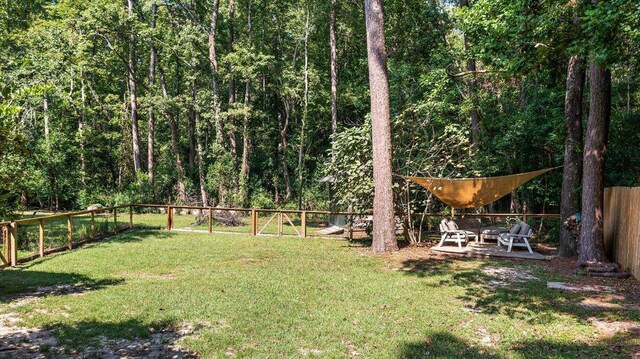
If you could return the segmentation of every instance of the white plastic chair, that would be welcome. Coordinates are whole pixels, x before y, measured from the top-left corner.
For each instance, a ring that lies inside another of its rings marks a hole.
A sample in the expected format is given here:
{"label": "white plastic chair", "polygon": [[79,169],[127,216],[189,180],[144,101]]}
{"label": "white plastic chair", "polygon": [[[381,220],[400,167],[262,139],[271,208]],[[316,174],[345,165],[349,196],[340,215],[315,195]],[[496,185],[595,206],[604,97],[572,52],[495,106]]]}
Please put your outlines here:
{"label": "white plastic chair", "polygon": [[523,222],[519,222],[514,225],[508,233],[501,233],[498,238],[498,246],[503,245],[508,246],[507,252],[511,252],[514,246],[522,247],[526,247],[529,253],[533,253],[532,249],[529,243],[529,239],[531,239],[533,232],[530,226]]}
{"label": "white plastic chair", "polygon": [[452,242],[457,243],[458,247],[462,249],[462,243],[466,244],[468,236],[466,231],[461,230],[457,229],[457,225],[452,221],[450,222],[444,219],[440,222],[439,227],[441,236],[441,240],[438,247],[442,247],[445,242]]}

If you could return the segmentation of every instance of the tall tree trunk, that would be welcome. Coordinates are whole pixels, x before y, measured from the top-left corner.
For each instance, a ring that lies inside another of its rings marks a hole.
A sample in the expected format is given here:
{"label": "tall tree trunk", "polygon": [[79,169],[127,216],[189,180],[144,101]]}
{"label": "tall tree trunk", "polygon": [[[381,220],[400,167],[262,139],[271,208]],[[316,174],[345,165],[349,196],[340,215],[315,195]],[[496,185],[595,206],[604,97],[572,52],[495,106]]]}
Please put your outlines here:
{"label": "tall tree trunk", "polygon": [[[632,93],[631,89],[632,73],[632,61],[633,57],[630,53],[628,56],[626,74],[627,85],[626,88],[626,113],[627,115],[631,113],[632,103]],[[631,52],[628,48],[627,53]]]}
{"label": "tall tree trunk", "polygon": [[[216,45],[217,23],[219,6],[219,0],[213,0],[211,4],[210,17],[210,24],[208,40],[208,51],[211,75],[211,79],[213,96],[214,117],[215,139],[216,148],[220,151],[223,147],[224,139],[224,132],[221,114],[221,105],[218,81],[218,65],[216,51],[215,47]],[[220,181],[218,192],[218,202],[223,203],[226,197],[225,188],[223,181]],[[229,25],[233,25],[232,20]]]}
{"label": "tall tree trunk", "polygon": [[[230,115],[229,118],[230,127],[229,136],[229,148],[233,165],[233,172],[234,174],[232,180],[234,191],[236,194],[238,191],[238,179],[236,175],[238,157],[237,152],[236,123],[236,119],[234,115]],[[235,36],[234,28],[235,10],[236,5],[235,0],[229,0],[229,28],[228,51],[230,53],[234,52]],[[228,104],[230,109],[234,108],[236,100],[236,88],[235,79],[232,73],[233,70],[230,62],[228,70],[230,75],[229,86],[229,95]]]}
{"label": "tall tree trunk", "polygon": [[304,47],[304,87],[303,110],[303,114],[301,120],[300,137],[300,141],[298,155],[298,209],[301,210],[302,208],[303,190],[304,186],[303,179],[304,181],[304,157],[305,135],[308,110],[309,77],[308,76],[308,51],[309,29],[309,22],[310,12],[308,0],[306,2],[306,17],[305,24]]}
{"label": "tall tree trunk", "polygon": [[198,95],[195,77],[196,67],[193,68],[194,74],[194,78],[192,81],[192,95],[194,119],[195,137],[196,146],[195,163],[197,167],[201,198],[203,206],[208,206],[208,194],[206,190],[206,178],[204,166],[202,139],[202,135],[201,130],[202,126],[200,123],[200,113],[198,103]]}
{"label": "tall tree trunk", "polygon": [[[148,136],[148,183],[153,187],[154,179],[154,162],[155,140],[155,111],[153,101],[152,101],[149,107]],[[149,83],[152,93],[155,87],[156,77],[157,49],[156,49],[153,37],[155,36],[155,31],[157,19],[157,4],[153,3],[151,9],[151,29],[150,52],[149,75]]]}
{"label": "tall tree trunk", "polygon": [[[524,77],[518,80],[517,85],[519,93],[518,100],[518,104],[521,110],[524,110],[527,105],[526,86],[525,82],[526,78]],[[518,189],[512,191],[510,195],[510,213],[519,213],[523,210],[519,196]],[[513,162],[511,162],[515,164],[517,159],[517,151],[516,149],[510,154]]]}
{"label": "tall tree trunk", "polygon": [[82,70],[80,74],[81,80],[81,111],[80,120],[78,126],[79,156],[80,154],[80,169],[81,183],[86,187],[86,167],[85,150],[84,129],[84,125],[86,121],[86,98],[85,85]]}
{"label": "tall tree trunk", "polygon": [[[175,157],[177,178],[178,192],[179,198],[182,204],[187,204],[188,200],[184,180],[184,169],[180,153],[178,127],[175,117],[171,109],[167,109],[165,113],[167,117],[168,123],[170,128],[172,149]],[[167,88],[165,75],[159,63],[158,65],[158,70],[160,77],[160,81],[163,97],[167,100],[169,96]]]}
{"label": "tall tree trunk", "polygon": [[520,201],[518,197],[518,193],[516,189],[510,193],[510,213],[519,213],[521,212],[521,208]]}
{"label": "tall tree trunk", "polygon": [[248,201],[249,178],[250,172],[250,154],[251,148],[249,130],[249,122],[250,118],[248,113],[250,100],[250,81],[246,79],[244,101],[245,111],[243,119],[243,148],[241,169],[240,176],[240,189],[242,206],[248,206]]}
{"label": "tall tree trunk", "polygon": [[[480,116],[478,109],[478,102],[476,93],[477,87],[477,77],[475,73],[476,69],[476,59],[468,57],[466,61],[466,70],[471,72],[471,79],[468,85],[468,94],[472,105],[469,113],[471,125],[470,124],[471,140],[471,145],[475,147],[479,146],[479,140]],[[468,55],[470,51],[470,47],[467,35],[463,33],[463,40],[465,53]],[[460,8],[469,7],[469,0],[460,0]]]}
{"label": "tall tree trunk", "polygon": [[368,59],[371,107],[373,156],[374,205],[373,241],[372,246],[373,252],[384,252],[398,250],[395,232],[394,205],[392,187],[392,163],[391,158],[392,154],[391,131],[389,103],[389,88],[387,70],[387,56],[385,46],[383,11],[383,0],[365,0],[365,11],[367,38]]}
{"label": "tall tree trunk", "polygon": [[[134,171],[137,173],[141,168],[140,160],[139,137],[138,130],[137,107],[137,86],[135,77],[136,71],[135,44],[136,40],[135,27],[132,26],[129,38],[129,54],[128,65],[129,69],[128,74],[130,105],[132,128],[132,147],[134,167]],[[135,14],[134,15],[135,0],[127,0],[128,6],[128,16],[133,23]]]}
{"label": "tall tree trunk", "polygon": [[218,66],[215,46],[216,42],[216,35],[217,23],[219,4],[219,0],[213,0],[211,4],[210,24],[208,40],[208,51],[211,74],[214,113],[214,125],[216,137],[216,143],[221,145],[223,140],[223,134],[222,123],[220,114],[221,110],[220,102],[220,98],[218,86]]}
{"label": "tall tree trunk", "polygon": [[195,79],[197,75],[194,70],[197,66],[197,60],[193,50],[193,44],[189,44],[190,50],[190,55],[191,59],[190,68],[192,80],[191,81],[191,97],[192,101],[191,112],[188,119],[188,142],[189,144],[188,159],[189,168],[192,172],[197,163],[196,155],[197,139],[196,141],[197,133],[197,117],[199,117],[196,100],[197,100],[196,87]]}
{"label": "tall tree trunk", "polygon": [[[196,116],[197,116],[196,112],[195,107],[193,107],[190,114],[188,118],[188,164],[190,169],[194,168],[196,164]],[[194,94],[195,88],[192,88],[192,92],[191,97],[194,98]]]}
{"label": "tall tree trunk", "polygon": [[284,183],[285,187],[285,200],[288,201],[291,197],[292,193],[288,165],[288,160],[287,149],[288,147],[287,134],[290,121],[289,108],[285,102],[284,106],[285,112],[285,116],[284,123],[281,124],[281,115],[279,112],[278,117],[279,127],[280,143],[278,147],[280,153],[282,166]]}
{"label": "tall tree trunk", "polygon": [[196,161],[197,159],[198,172],[200,187],[200,191],[202,203],[203,206],[208,206],[209,204],[208,197],[208,193],[206,189],[206,180],[203,155],[204,151],[202,144],[202,140],[200,135],[196,135],[197,147],[197,156]]}
{"label": "tall tree trunk", "polygon": [[[337,84],[338,80],[337,76],[337,54],[336,31],[336,14],[337,0],[331,0],[331,5],[329,20],[330,54],[330,66],[331,88],[331,101],[332,135],[337,134],[338,122],[337,97]],[[332,144],[332,159],[335,159],[335,152]]]}
{"label": "tall tree trunk", "polygon": [[604,185],[604,169],[611,110],[611,72],[603,65],[591,62],[589,66],[590,82],[590,106],[585,138],[583,165],[583,177],[582,216],[580,246],[579,251],[579,262],[584,263],[605,261],[603,219]]}
{"label": "tall tree trunk", "polygon": [[46,92],[45,92],[43,100],[43,105],[44,129],[45,143],[48,148],[49,144],[50,134],[49,117],[49,113],[48,98]]}
{"label": "tall tree trunk", "polygon": [[[249,106],[250,102],[250,94],[251,80],[246,79],[245,84],[244,105],[243,128],[243,149],[240,176],[240,196],[243,208],[244,207],[248,206],[249,174],[250,176],[250,155],[251,147],[249,131],[250,114],[250,110]],[[247,16],[247,23],[249,42],[250,48],[252,44],[252,14],[251,10],[252,4],[251,0],[249,0]]]}
{"label": "tall tree trunk", "polygon": [[582,112],[585,70],[585,60],[575,55],[570,57],[567,68],[567,73],[565,103],[565,130],[564,153],[564,161],[560,211],[561,215],[560,242],[559,256],[565,258],[575,256],[577,252],[577,240],[571,231],[562,224],[564,220],[580,211],[580,189],[582,178],[582,158],[583,138],[582,129]]}

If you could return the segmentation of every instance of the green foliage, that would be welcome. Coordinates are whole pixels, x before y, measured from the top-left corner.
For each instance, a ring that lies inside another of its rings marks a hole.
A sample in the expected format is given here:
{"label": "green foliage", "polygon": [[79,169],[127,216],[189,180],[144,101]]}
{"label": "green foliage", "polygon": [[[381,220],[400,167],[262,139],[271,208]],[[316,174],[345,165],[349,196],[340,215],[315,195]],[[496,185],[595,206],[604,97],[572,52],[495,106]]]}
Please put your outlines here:
{"label": "green foliage", "polygon": [[0,183],[3,183],[0,187],[0,218],[6,217],[17,205],[20,193],[26,189],[22,181],[17,180],[25,175],[25,159],[28,153],[28,149],[24,145],[24,138],[17,120],[17,115],[21,110],[19,107],[0,103],[0,134],[2,134],[2,140],[0,140]]}
{"label": "green foliage", "polygon": [[273,198],[271,194],[264,189],[260,188],[254,190],[251,197],[251,208],[259,208],[270,209],[277,208]]}
{"label": "green foliage", "polygon": [[327,169],[327,174],[334,176],[336,180],[335,185],[335,193],[336,203],[343,208],[351,207],[355,211],[359,211],[366,210],[372,207],[373,195],[372,168],[371,120],[367,120],[364,125],[345,130],[337,134],[333,140],[335,160],[331,162]]}
{"label": "green foliage", "polygon": [[[132,17],[123,2],[105,0],[9,1],[0,6],[0,130],[4,139],[0,144],[0,216],[19,208],[24,194],[26,206],[57,210],[83,208],[97,201],[104,204],[145,201],[178,202],[177,157],[182,161],[188,203],[201,202],[196,138],[202,147],[204,187],[213,204],[241,205],[244,200],[270,207],[295,207],[300,190],[305,208],[328,208],[326,187],[315,182],[324,172],[338,177],[336,198],[340,206],[367,209],[371,206],[371,171],[368,79],[364,16],[361,2],[337,2],[338,92],[338,135],[331,137],[328,1],[295,1],[237,0],[233,22],[229,17],[228,1],[220,4],[215,46],[217,70],[214,84],[209,58],[210,2],[138,0]],[[564,89],[567,55],[588,55],[612,68],[614,81],[612,129],[610,139],[607,184],[639,184],[633,152],[640,140],[629,133],[636,128],[640,90],[636,69],[640,67],[640,14],[637,1],[610,1],[474,0],[464,9],[449,1],[385,1],[385,13],[393,136],[393,167],[397,175],[428,175],[452,177],[507,174],[557,165],[562,162]],[[556,211],[561,179],[556,171],[519,189],[514,195],[532,211]],[[421,189],[396,179],[397,206],[413,210],[442,209]],[[128,85],[130,74],[137,82],[139,138],[143,171],[133,171],[133,141]],[[148,121],[152,109],[155,116],[155,171],[152,185],[143,176],[147,171]],[[240,178],[245,118],[248,120],[249,178]],[[470,114],[475,111],[480,114],[479,145],[470,147]],[[485,73],[474,76],[450,76],[465,70],[469,58]],[[155,83],[149,81],[151,44],[158,53]],[[135,37],[135,71],[127,67],[131,34]],[[177,150],[172,143],[169,114],[176,120]],[[158,5],[156,28],[151,30],[151,5]],[[335,162],[326,165],[330,147],[336,150]],[[308,78],[308,110],[304,112],[306,74]],[[506,199],[495,206],[495,210],[510,209]],[[49,137],[45,139],[45,117],[48,121]],[[302,168],[298,163],[298,153],[303,152]],[[305,32],[309,35],[305,61]],[[166,96],[162,92],[161,79],[166,83]],[[301,190],[297,174],[303,175]]]}

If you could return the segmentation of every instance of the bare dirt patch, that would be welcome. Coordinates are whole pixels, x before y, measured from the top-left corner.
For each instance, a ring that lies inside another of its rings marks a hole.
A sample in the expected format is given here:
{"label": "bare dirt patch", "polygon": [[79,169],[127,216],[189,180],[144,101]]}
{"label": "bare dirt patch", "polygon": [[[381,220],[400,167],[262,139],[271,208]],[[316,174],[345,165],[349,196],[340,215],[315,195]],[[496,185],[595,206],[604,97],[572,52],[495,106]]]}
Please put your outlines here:
{"label": "bare dirt patch", "polygon": [[317,349],[311,349],[303,348],[299,348],[299,353],[303,356],[315,355],[319,355],[323,352],[321,350]]}
{"label": "bare dirt patch", "polygon": [[[544,244],[537,244],[536,250],[546,255],[552,256],[550,260],[543,262],[525,259],[505,258],[499,260],[512,263],[520,267],[541,269],[548,274],[562,277],[562,281],[575,286],[590,286],[611,288],[611,293],[583,292],[577,293],[588,298],[596,298],[591,302],[585,302],[578,304],[586,307],[599,301],[599,296],[614,293],[618,296],[613,302],[618,309],[629,310],[640,310],[640,281],[633,278],[624,279],[586,276],[581,274],[577,269],[576,259],[563,259],[553,256],[558,252],[555,247]],[[458,257],[430,252],[433,243],[421,243],[423,244],[404,247],[398,252],[387,256],[387,266],[391,269],[402,271],[413,271],[417,269],[423,272],[430,272],[449,269],[453,270],[465,267],[467,262],[479,260],[462,256]],[[397,263],[405,264],[398,267]],[[611,304],[606,304],[606,299],[603,307]],[[492,273],[483,273],[490,276]]]}
{"label": "bare dirt patch", "polygon": [[533,275],[531,269],[522,266],[510,267],[501,267],[489,266],[482,269],[483,273],[493,278],[485,284],[488,288],[503,287],[512,285],[514,283],[521,283],[529,281],[539,281],[539,278]]}
{"label": "bare dirt patch", "polygon": [[16,325],[20,321],[15,313],[0,314],[0,358],[24,359],[31,358],[100,358],[105,359],[128,358],[200,358],[197,353],[189,352],[177,343],[182,337],[193,334],[201,328],[211,326],[207,323],[183,323],[174,330],[169,328],[153,333],[147,338],[123,339],[110,339],[103,337],[97,337],[99,343],[97,347],[90,347],[80,351],[74,350],[61,345],[50,331],[37,328],[27,328]]}
{"label": "bare dirt patch", "polygon": [[579,292],[590,293],[615,293],[615,289],[609,286],[588,284],[574,284],[559,282],[547,282],[547,287],[550,288],[572,292],[581,293]]}
{"label": "bare dirt patch", "polygon": [[16,307],[25,305],[33,302],[43,297],[51,295],[82,295],[89,291],[93,290],[94,288],[90,286],[82,285],[60,284],[61,285],[49,286],[42,286],[38,287],[32,292],[16,294],[6,297],[9,302],[9,307]]}
{"label": "bare dirt patch", "polygon": [[240,258],[238,261],[242,263],[249,264],[259,263],[260,261],[260,260],[253,258]]}
{"label": "bare dirt patch", "polygon": [[141,279],[156,280],[172,280],[178,278],[178,276],[174,274],[170,273],[162,274],[157,274],[142,272],[133,272],[135,273],[128,272],[119,273],[121,276],[127,278]]}
{"label": "bare dirt patch", "polygon": [[39,329],[22,327],[17,325],[19,318],[17,314],[11,312],[0,315],[0,358],[45,358],[51,355],[62,354],[62,352],[56,353],[54,348],[58,345],[58,341],[52,334],[47,331]]}
{"label": "bare dirt patch", "polygon": [[634,333],[640,335],[640,323],[631,321],[607,321],[599,320],[595,318],[590,318],[589,320],[593,326],[597,328],[601,332],[606,335],[611,336],[620,333],[624,333],[629,332]]}
{"label": "bare dirt patch", "polygon": [[625,296],[618,294],[602,294],[598,295],[594,295],[584,298],[578,305],[583,308],[593,310],[607,311],[618,310],[628,311],[629,310],[636,310],[640,311],[640,304],[635,305],[627,302],[625,302]]}
{"label": "bare dirt patch", "polygon": [[483,327],[479,327],[476,332],[475,340],[481,345],[487,347],[495,347],[500,340],[502,336],[498,333],[490,333],[487,329]]}

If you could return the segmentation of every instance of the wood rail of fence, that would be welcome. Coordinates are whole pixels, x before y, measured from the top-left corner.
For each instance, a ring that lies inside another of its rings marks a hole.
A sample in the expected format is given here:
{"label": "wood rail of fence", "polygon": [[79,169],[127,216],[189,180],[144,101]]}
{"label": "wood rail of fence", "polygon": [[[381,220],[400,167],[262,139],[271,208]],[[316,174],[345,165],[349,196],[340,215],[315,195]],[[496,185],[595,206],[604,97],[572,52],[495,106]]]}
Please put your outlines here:
{"label": "wood rail of fence", "polygon": [[[17,220],[9,222],[0,222],[0,233],[2,237],[3,248],[0,254],[0,267],[15,266],[20,263],[35,259],[49,254],[72,249],[75,247],[102,237],[97,235],[95,226],[96,214],[109,213],[113,213],[112,230],[114,234],[118,234],[118,209],[129,208],[129,219],[128,228],[133,227],[133,205],[122,205],[120,206],[106,207],[102,208],[37,217]],[[29,254],[19,259],[19,227],[36,223],[38,224],[38,250],[36,254]],[[52,220],[66,220],[66,245],[47,249],[45,246],[45,231]],[[73,219],[76,217],[90,215],[89,222],[90,230],[86,238],[81,238],[74,242],[74,237]]]}
{"label": "wood rail of fence", "polygon": [[608,257],[618,263],[623,267],[629,269],[636,279],[640,279],[640,187],[612,187],[605,189],[604,216],[604,226],[605,248]]}
{"label": "wood rail of fence", "polygon": [[[166,211],[167,219],[167,224],[166,229],[171,230],[175,229],[175,212],[179,210],[197,210],[203,213],[208,213],[208,232],[212,233],[213,213],[229,211],[250,213],[250,232],[252,236],[263,235],[265,230],[272,222],[277,224],[277,235],[282,237],[284,226],[290,225],[298,236],[306,239],[308,235],[307,228],[307,220],[309,215],[317,215],[332,216],[339,215],[346,216],[349,220],[347,221],[349,240],[353,239],[354,229],[353,225],[355,217],[361,218],[365,217],[372,216],[372,212],[321,211],[315,210],[269,209],[244,208],[228,207],[216,207],[148,204],[132,205],[139,208],[154,208]],[[519,214],[509,213],[458,213],[451,214],[453,218],[488,218],[495,219],[520,218],[525,221],[531,218],[560,218],[560,214],[537,214],[523,213]],[[412,213],[411,218],[430,217],[437,217],[442,218],[444,214],[438,213]],[[270,215],[267,224],[259,225],[258,217],[261,213]],[[294,224],[289,215],[299,215],[300,219],[300,231]],[[397,213],[396,216],[402,216],[402,213]]]}
{"label": "wood rail of fence", "polygon": [[[98,237],[96,226],[96,215],[106,214],[99,218],[107,218],[112,214],[112,228],[108,233],[115,235],[119,233],[118,220],[118,211],[123,215],[128,208],[128,223],[121,228],[131,229],[134,224],[134,209],[152,208],[166,211],[167,221],[166,230],[174,230],[174,211],[179,210],[199,210],[207,213],[207,228],[209,233],[213,233],[213,212],[218,211],[231,211],[248,213],[250,217],[250,232],[252,236],[264,235],[264,231],[273,220],[277,223],[277,236],[284,236],[284,226],[291,226],[297,237],[307,238],[309,234],[307,229],[309,217],[314,215],[327,216],[343,215],[348,218],[347,224],[348,228],[347,232],[349,239],[353,239],[354,231],[354,218],[370,218],[371,212],[320,211],[314,210],[264,209],[247,208],[190,206],[150,204],[130,204],[124,205],[23,219],[7,222],[0,222],[0,231],[3,246],[0,252],[0,267],[12,266],[53,253],[71,249],[83,244],[105,236],[107,232]],[[19,234],[18,227],[38,223],[38,252],[22,258],[18,257]],[[49,249],[45,248],[45,232],[51,221],[66,219],[66,245]],[[529,218],[559,218],[559,214],[519,214],[497,213],[476,214],[466,213],[455,213],[452,217],[461,218],[465,217],[476,218],[521,218],[525,220]],[[89,230],[85,238],[74,242],[74,217],[89,215]],[[443,217],[442,213],[412,213],[411,217],[415,218],[426,217]],[[269,220],[260,227],[258,218],[261,213],[269,216]],[[291,215],[299,215],[299,225],[294,224]]]}

